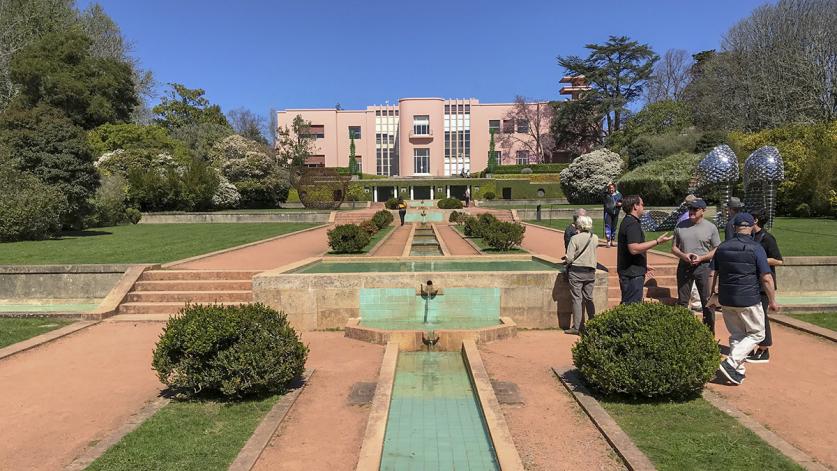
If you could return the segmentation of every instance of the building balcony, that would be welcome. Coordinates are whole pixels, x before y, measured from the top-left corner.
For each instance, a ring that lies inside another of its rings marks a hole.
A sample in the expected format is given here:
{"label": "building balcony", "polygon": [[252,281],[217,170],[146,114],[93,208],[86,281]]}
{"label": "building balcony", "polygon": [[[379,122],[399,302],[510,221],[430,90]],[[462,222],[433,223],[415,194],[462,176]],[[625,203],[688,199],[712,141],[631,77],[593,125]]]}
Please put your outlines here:
{"label": "building balcony", "polygon": [[433,135],[432,130],[418,130],[412,129],[409,134],[410,139],[432,139]]}

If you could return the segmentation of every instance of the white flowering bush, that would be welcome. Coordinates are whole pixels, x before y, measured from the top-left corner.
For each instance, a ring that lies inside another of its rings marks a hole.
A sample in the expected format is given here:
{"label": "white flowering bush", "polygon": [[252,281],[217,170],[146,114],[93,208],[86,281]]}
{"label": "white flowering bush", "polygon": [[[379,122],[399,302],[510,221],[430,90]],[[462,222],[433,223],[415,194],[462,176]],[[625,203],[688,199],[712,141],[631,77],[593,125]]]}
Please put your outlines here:
{"label": "white flowering bush", "polygon": [[560,185],[569,202],[574,204],[583,203],[599,202],[608,182],[616,181],[621,174],[624,164],[619,154],[604,148],[579,156],[566,168],[560,172]]}
{"label": "white flowering bush", "polygon": [[212,198],[212,206],[219,209],[225,209],[236,208],[240,204],[241,196],[236,188],[227,178],[220,174],[219,179],[219,184]]}
{"label": "white flowering bush", "polygon": [[213,164],[226,179],[234,185],[240,195],[240,206],[245,207],[275,207],[280,203],[286,200],[289,187],[289,179],[287,171],[279,166],[278,162],[268,154],[267,150],[263,145],[238,135],[232,135],[223,139],[213,146],[210,156]]}

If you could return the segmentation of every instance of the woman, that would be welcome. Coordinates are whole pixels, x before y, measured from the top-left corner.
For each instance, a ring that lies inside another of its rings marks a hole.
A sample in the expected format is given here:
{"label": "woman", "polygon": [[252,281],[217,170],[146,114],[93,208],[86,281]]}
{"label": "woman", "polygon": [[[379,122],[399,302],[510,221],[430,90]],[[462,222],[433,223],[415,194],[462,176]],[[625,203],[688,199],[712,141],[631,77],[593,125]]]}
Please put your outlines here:
{"label": "woman", "polygon": [[596,249],[598,242],[598,238],[592,231],[593,226],[592,219],[588,216],[579,216],[576,222],[578,233],[571,238],[566,254],[566,262],[572,302],[573,319],[571,328],[564,333],[577,335],[584,330],[584,318],[583,313],[585,309],[589,320],[595,316],[595,309],[593,301],[593,290],[595,283],[595,275],[597,264]]}
{"label": "woman", "polygon": [[611,182],[607,186],[607,192],[604,198],[604,216],[605,236],[607,240],[607,246],[611,248],[616,237],[618,226],[618,218],[622,203],[622,194],[616,190],[615,183]]}
{"label": "woman", "polygon": [[406,210],[407,206],[402,197],[399,197],[397,206],[400,219],[401,226],[403,226],[405,221]]}

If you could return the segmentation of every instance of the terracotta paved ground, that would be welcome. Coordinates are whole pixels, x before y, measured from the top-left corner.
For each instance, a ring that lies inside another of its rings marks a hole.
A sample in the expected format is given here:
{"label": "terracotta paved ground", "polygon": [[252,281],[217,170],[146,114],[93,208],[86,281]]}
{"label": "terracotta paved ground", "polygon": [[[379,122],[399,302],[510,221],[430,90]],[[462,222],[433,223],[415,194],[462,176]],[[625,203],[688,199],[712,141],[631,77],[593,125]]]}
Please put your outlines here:
{"label": "terracotta paved ground", "polygon": [[[837,343],[772,323],[774,346],[770,349],[771,357],[769,364],[748,364],[746,378],[742,386],[729,386],[718,384],[709,384],[712,390],[719,393],[735,406],[786,440],[804,451],[819,461],[837,470],[837,364]],[[723,345],[727,345],[728,334],[720,314],[716,323],[716,332]]]}
{"label": "terracotta paved ground", "polygon": [[178,265],[173,268],[180,269],[232,269],[255,270],[268,270],[308,258],[323,255],[328,249],[327,231],[329,226],[284,237],[268,242]]}
{"label": "terracotta paved ground", "polygon": [[551,371],[551,367],[572,365],[570,348],[577,338],[556,330],[544,331],[519,331],[516,338],[484,344],[479,348],[489,374],[492,380],[513,382],[518,386],[524,405],[501,405],[515,444],[527,470],[606,470],[623,468],[602,436]]}
{"label": "terracotta paved ground", "polygon": [[440,236],[442,237],[451,255],[479,255],[479,252],[474,249],[458,232],[449,225],[437,224],[436,227]]}
{"label": "terracotta paved ground", "polygon": [[[396,228],[376,251],[371,255],[376,256],[401,256],[403,252],[410,234],[412,225],[410,224],[406,224],[403,226],[398,225]],[[396,220],[396,224],[399,224]]]}
{"label": "terracotta paved ground", "polygon": [[71,462],[91,443],[96,442],[121,425],[147,402],[157,397],[162,388],[151,368],[152,350],[162,328],[162,323],[128,323],[104,322],[31,350],[0,360],[0,470],[53,470],[62,468]]}
{"label": "terracotta paved ground", "polygon": [[305,332],[302,337],[311,349],[306,367],[316,368],[314,375],[283,422],[279,430],[256,464],[254,470],[325,470],[330,471],[355,470],[370,408],[370,405],[358,406],[348,405],[347,400],[353,384],[357,382],[376,382],[385,347],[345,338],[342,332]]}

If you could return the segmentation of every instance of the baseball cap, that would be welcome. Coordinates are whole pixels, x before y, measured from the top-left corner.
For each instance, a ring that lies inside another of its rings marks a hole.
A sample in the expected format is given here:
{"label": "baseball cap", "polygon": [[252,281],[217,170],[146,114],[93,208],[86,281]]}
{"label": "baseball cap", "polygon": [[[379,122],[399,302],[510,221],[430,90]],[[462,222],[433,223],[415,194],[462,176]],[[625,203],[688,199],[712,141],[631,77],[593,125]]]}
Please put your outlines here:
{"label": "baseball cap", "polygon": [[704,209],[707,207],[706,203],[703,199],[697,198],[687,204],[690,209]]}
{"label": "baseball cap", "polygon": [[755,225],[755,221],[752,215],[748,213],[740,213],[735,215],[732,222],[734,226],[741,226],[750,227]]}
{"label": "baseball cap", "polygon": [[693,194],[690,194],[686,196],[684,201],[687,205],[698,198]]}
{"label": "baseball cap", "polygon": [[743,203],[741,201],[738,197],[732,197],[729,199],[728,206],[730,208],[741,208],[743,207]]}

